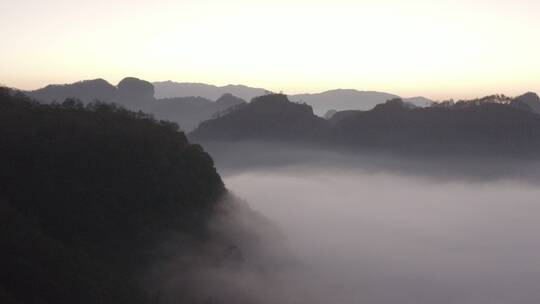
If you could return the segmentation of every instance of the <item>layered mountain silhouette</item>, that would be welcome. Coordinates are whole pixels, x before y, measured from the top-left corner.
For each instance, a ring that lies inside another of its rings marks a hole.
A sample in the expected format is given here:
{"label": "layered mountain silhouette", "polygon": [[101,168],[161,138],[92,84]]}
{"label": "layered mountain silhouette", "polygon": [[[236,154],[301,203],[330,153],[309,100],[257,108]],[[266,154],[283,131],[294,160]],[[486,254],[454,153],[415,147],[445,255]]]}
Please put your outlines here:
{"label": "layered mountain silhouette", "polygon": [[215,101],[200,97],[183,97],[156,99],[154,86],[149,82],[132,77],[127,77],[120,81],[118,85],[114,86],[102,79],[88,80],[71,84],[59,85],[50,85],[38,90],[24,92],[25,94],[42,102],[49,103],[54,101],[61,102],[68,98],[75,98],[87,103],[97,100],[116,103],[134,111],[141,111],[155,115],[155,118],[169,120],[175,122],[185,131],[191,131],[201,122],[208,119],[232,106],[246,102],[241,99],[227,93],[217,97]]}
{"label": "layered mountain silhouette", "polygon": [[[536,147],[540,99],[534,92],[513,98],[502,95],[494,95],[472,100],[447,101],[436,103],[421,97],[403,100],[393,94],[350,90],[336,90],[315,94],[294,95],[289,97],[282,94],[269,94],[253,98],[252,102],[246,103],[241,97],[250,98],[255,95],[269,93],[264,90],[242,86],[215,87],[203,84],[188,84],[164,82],[154,84],[128,76],[115,87],[102,79],[90,80],[67,85],[51,85],[39,90],[27,92],[32,97],[47,102],[73,97],[80,99],[86,103],[96,99],[118,103],[132,110],[141,110],[154,115],[158,118],[177,122],[186,132],[195,129],[190,136],[199,140],[275,140],[305,142],[322,142],[333,145],[370,149],[382,149],[400,151],[429,150],[447,152],[468,151],[502,153],[535,151]],[[169,90],[167,94],[174,95],[188,94],[215,97],[216,101],[200,96],[188,96],[156,99],[154,95],[165,95],[162,90]],[[325,113],[325,119],[318,116]],[[238,96],[226,91],[234,91]]]}
{"label": "layered mountain silhouette", "polygon": [[222,141],[255,139],[260,140],[279,140],[291,142],[319,142],[340,149],[388,151],[399,153],[433,153],[454,154],[459,153],[474,154],[534,156],[540,151],[540,116],[529,109],[524,109],[517,105],[524,100],[534,100],[533,96],[529,94],[514,99],[504,98],[505,102],[491,97],[482,99],[445,104],[423,108],[414,108],[399,98],[392,99],[368,111],[342,111],[334,113],[328,120],[322,120],[313,114],[310,106],[289,101],[286,96],[277,94],[260,97],[228,114],[202,123],[190,136],[197,140],[206,141]]}
{"label": "layered mountain silhouette", "polygon": [[[60,102],[67,98],[77,98],[86,103],[96,100],[118,103],[132,110],[141,110],[154,114],[159,118],[175,121],[186,131],[190,131],[202,121],[210,118],[218,112],[225,111],[224,104],[211,103],[227,93],[239,97],[238,103],[249,101],[254,98],[268,93],[266,89],[237,85],[216,86],[200,83],[182,83],[167,81],[150,83],[133,77],[127,77],[115,86],[102,79],[86,80],[71,84],[59,85],[50,85],[38,90],[24,92],[29,96],[45,102],[56,101]],[[376,105],[390,99],[399,98],[397,95],[381,92],[338,89],[312,94],[301,94],[288,96],[292,101],[309,104],[316,115],[321,116],[330,110],[342,111],[347,110],[370,110]],[[432,103],[431,100],[421,97],[416,97],[403,100],[412,106],[424,107]],[[156,108],[154,101],[162,101]],[[172,107],[169,112],[167,105]]]}
{"label": "layered mountain silhouette", "polygon": [[224,94],[232,94],[248,101],[255,97],[260,96],[265,94],[266,90],[261,88],[254,88],[242,85],[234,85],[218,86],[201,83],[184,83],[169,81],[164,81],[160,82],[152,82],[156,90],[156,97],[159,98],[186,97],[192,96],[201,97],[212,100],[215,100]]}
{"label": "layered mountain silhouette", "polygon": [[[369,91],[361,91],[349,89],[337,89],[320,93],[289,95],[290,100],[297,102],[309,104],[312,107],[315,114],[321,116],[326,112],[333,109],[338,111],[345,110],[370,110],[376,105],[390,99],[399,98],[397,95],[381,92]],[[266,94],[267,90],[260,88],[254,88],[241,85],[229,85],[220,87],[212,85],[200,83],[183,83],[168,81],[154,82],[157,98],[197,96],[213,100],[226,93],[230,93],[247,101],[251,100],[252,98]],[[419,107],[423,107],[429,105],[432,101],[423,97],[406,98],[404,101]]]}
{"label": "layered mountain silhouette", "polygon": [[[299,102],[303,102],[313,107],[314,114],[321,116],[329,110],[335,110],[339,111],[348,110],[370,110],[378,104],[383,103],[389,99],[400,98],[399,96],[392,94],[382,92],[368,91],[362,91],[347,89],[338,89],[315,94],[307,94],[291,95],[290,97],[291,101]],[[404,99],[405,102],[415,106],[422,107],[428,106],[432,101],[422,97],[414,97],[416,98]]]}

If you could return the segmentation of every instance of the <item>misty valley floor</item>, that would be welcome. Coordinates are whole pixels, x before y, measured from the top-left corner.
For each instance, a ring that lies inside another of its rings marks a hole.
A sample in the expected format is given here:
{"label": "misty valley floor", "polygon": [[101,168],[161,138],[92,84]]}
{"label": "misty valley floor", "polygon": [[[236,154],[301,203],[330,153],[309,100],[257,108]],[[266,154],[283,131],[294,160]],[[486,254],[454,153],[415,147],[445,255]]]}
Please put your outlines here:
{"label": "misty valley floor", "polygon": [[540,227],[540,189],[531,184],[508,179],[485,181],[466,181],[462,179],[436,180],[426,177],[360,170],[338,171],[314,166],[290,167],[285,166],[278,169],[256,168],[225,174],[224,179],[227,187],[276,224],[283,234],[290,265],[273,267],[258,280],[250,278],[244,287],[259,291],[258,296],[263,303],[456,303],[464,304],[501,303],[539,303],[540,259],[538,255],[540,244],[537,232]]}

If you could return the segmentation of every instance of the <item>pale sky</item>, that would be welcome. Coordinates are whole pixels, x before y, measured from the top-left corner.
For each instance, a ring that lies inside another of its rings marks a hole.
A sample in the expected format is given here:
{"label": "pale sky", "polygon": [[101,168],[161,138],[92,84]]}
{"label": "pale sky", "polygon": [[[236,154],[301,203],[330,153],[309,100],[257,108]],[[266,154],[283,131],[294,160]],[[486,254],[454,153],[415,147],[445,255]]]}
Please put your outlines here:
{"label": "pale sky", "polygon": [[103,78],[115,84],[125,76],[134,76],[151,81],[167,80],[210,83],[218,85],[243,84],[289,93],[314,92],[337,88],[386,91],[406,97],[420,95],[435,99],[473,97],[496,93],[515,95],[530,91],[540,92],[540,0],[358,0],[354,1],[278,0],[265,1],[249,0],[210,1],[206,0],[156,0],[148,1],[126,0],[0,0],[0,83],[22,89],[34,89],[50,83],[67,83],[85,79]]}

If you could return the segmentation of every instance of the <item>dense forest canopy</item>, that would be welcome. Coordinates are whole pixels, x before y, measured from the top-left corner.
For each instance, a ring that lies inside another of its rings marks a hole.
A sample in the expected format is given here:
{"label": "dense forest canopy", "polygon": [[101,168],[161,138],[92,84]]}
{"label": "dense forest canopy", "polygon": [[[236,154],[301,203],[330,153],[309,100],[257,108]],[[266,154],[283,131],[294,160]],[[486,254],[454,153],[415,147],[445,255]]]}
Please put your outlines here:
{"label": "dense forest canopy", "polygon": [[226,191],[209,155],[198,145],[190,144],[176,124],[156,120],[147,114],[129,111],[115,105],[94,102],[84,105],[80,101],[68,99],[62,103],[41,104],[6,89],[0,89],[0,155],[3,161],[0,173],[0,270],[0,303],[148,303],[151,297],[139,286],[138,275],[151,260],[154,246],[170,233],[180,234],[195,241],[211,238],[205,223]]}

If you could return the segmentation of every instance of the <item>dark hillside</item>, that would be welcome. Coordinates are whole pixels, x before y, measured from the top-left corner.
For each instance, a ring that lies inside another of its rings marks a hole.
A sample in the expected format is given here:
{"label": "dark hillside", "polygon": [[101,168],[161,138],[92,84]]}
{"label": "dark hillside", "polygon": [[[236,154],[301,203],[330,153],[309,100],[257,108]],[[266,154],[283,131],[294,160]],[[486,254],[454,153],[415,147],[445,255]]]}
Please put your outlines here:
{"label": "dark hillside", "polygon": [[191,135],[194,139],[215,140],[252,140],[299,141],[317,141],[324,138],[329,129],[329,123],[324,119],[314,115],[311,107],[305,104],[294,103],[289,101],[286,95],[278,94],[272,94],[254,98],[250,103],[242,105],[231,111],[225,115],[203,122]]}
{"label": "dark hillside", "polygon": [[363,112],[344,118],[336,124],[334,131],[335,141],[340,144],[361,148],[380,149],[398,152],[404,152],[427,153],[432,152],[450,154],[455,153],[476,155],[481,154],[521,156],[535,156],[540,149],[540,116],[528,111],[522,110],[509,105],[496,103],[487,103],[462,107],[434,107],[410,109],[404,106],[401,100],[397,99],[380,105],[371,111]]}
{"label": "dark hillside", "polygon": [[190,144],[175,124],[157,121],[146,115],[132,112],[108,104],[94,103],[84,106],[76,101],[68,100],[61,104],[39,104],[21,95],[14,96],[5,89],[0,89],[0,156],[3,161],[0,173],[0,240],[2,251],[0,255],[0,303],[148,303],[148,297],[138,284],[137,275],[151,259],[151,250],[160,238],[172,231],[196,240],[210,237],[204,225],[225,189],[209,155],[200,146]]}

